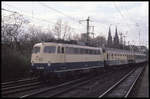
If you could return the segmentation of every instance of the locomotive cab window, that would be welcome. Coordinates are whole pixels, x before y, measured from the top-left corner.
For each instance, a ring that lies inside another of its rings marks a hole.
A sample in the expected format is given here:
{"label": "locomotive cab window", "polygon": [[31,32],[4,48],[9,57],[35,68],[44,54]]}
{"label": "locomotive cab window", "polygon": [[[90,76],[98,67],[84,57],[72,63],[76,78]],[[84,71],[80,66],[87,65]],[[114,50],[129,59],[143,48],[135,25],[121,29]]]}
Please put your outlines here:
{"label": "locomotive cab window", "polygon": [[56,47],[54,46],[45,46],[44,49],[44,53],[55,53],[56,49]]}
{"label": "locomotive cab window", "polygon": [[39,53],[40,51],[40,47],[34,47],[32,51],[32,53]]}

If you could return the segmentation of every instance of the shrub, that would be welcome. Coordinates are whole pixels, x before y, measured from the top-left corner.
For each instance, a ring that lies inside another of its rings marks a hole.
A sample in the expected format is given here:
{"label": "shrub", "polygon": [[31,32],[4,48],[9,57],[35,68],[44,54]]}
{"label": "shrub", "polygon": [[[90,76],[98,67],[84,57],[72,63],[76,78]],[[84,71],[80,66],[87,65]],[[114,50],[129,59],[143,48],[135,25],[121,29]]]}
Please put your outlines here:
{"label": "shrub", "polygon": [[1,71],[2,75],[1,73],[2,77],[2,81],[4,81],[2,82],[10,80],[17,79],[29,76],[30,66],[30,58],[25,56],[24,56],[17,51],[15,50],[13,50],[7,47],[3,48],[5,47],[2,47],[2,66],[1,64],[2,68],[2,73]]}

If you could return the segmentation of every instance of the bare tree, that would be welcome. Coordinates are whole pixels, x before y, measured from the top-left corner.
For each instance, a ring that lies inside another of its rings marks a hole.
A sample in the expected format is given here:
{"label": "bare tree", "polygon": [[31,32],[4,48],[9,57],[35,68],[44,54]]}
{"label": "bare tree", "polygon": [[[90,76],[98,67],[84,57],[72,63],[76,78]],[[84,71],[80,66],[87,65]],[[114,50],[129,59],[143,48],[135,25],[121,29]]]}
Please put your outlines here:
{"label": "bare tree", "polygon": [[75,33],[74,34],[72,37],[72,39],[77,41],[81,41],[81,38],[79,34]]}
{"label": "bare tree", "polygon": [[55,24],[53,29],[52,30],[53,34],[55,35],[56,39],[60,39],[67,40],[71,38],[72,30],[71,26],[69,26],[67,22],[62,22],[62,20],[60,19],[58,20],[57,20],[56,24]]}
{"label": "bare tree", "polygon": [[65,24],[64,27],[63,38],[61,39],[67,39],[67,37],[70,33],[71,35],[71,27],[67,24]]}
{"label": "bare tree", "polygon": [[104,47],[106,44],[106,38],[102,36],[97,36],[94,40],[94,44],[99,47],[102,46],[100,47]]}
{"label": "bare tree", "polygon": [[9,47],[13,48],[12,47],[17,49],[21,52],[20,42],[19,40],[20,34],[21,36],[24,31],[22,27],[24,27],[22,26],[29,23],[29,21],[27,20],[21,15],[17,13],[12,13],[14,14],[11,14],[7,16],[3,16],[2,19],[2,24],[1,26],[2,30],[1,34],[2,32],[2,37],[3,43],[6,43],[10,45]]}
{"label": "bare tree", "polygon": [[58,19],[53,29],[52,30],[54,33],[56,37],[56,39],[61,39],[61,35],[62,25],[62,20],[59,19],[59,21]]}

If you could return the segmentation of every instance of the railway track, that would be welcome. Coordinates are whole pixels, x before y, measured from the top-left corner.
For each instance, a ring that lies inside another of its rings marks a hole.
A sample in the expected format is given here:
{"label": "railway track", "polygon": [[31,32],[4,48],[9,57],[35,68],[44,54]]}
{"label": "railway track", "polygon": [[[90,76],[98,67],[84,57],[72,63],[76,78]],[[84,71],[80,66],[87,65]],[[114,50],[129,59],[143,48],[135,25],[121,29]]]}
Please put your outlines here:
{"label": "railway track", "polygon": [[[113,72],[108,72],[102,75],[100,75],[96,77],[94,77],[86,81],[86,83],[82,84],[78,84],[74,87],[69,86],[71,87],[67,89],[68,88],[61,89],[63,90],[59,92],[59,91],[52,95],[50,94],[52,93],[48,93],[51,95],[47,95],[45,96],[52,97],[96,97],[92,92],[96,93],[94,92],[94,88],[95,89],[99,88],[99,86],[103,87],[104,84],[105,86],[106,80],[107,82],[109,78],[110,80],[110,76],[113,75],[115,78],[116,74],[120,74],[115,72],[117,71],[111,71]],[[127,71],[131,69],[130,67],[130,69],[128,68],[127,70],[123,71],[124,70],[123,67],[121,71],[123,72],[120,72],[122,75],[126,73]]]}
{"label": "railway track", "polygon": [[16,81],[6,82],[7,83],[2,83],[2,90],[1,88],[2,92],[2,96],[7,96],[7,95],[19,92],[29,90],[39,86],[39,85],[42,83],[38,81],[38,78],[28,78],[30,79],[25,79]]}
{"label": "railway track", "polygon": [[63,86],[70,84],[72,84],[84,79],[86,79],[85,76],[84,78],[73,80],[69,82],[70,81],[65,81],[61,82],[63,81],[56,82],[55,84],[51,83],[53,84],[47,83],[34,82],[30,83],[21,85],[18,86],[8,87],[2,89],[2,96],[5,97],[18,97],[22,98],[25,97],[29,97],[33,95],[42,93],[49,90],[57,88]]}
{"label": "railway track", "polygon": [[[62,88],[67,87],[76,83],[78,83],[86,80],[90,78],[87,77],[82,78],[71,81],[67,82],[54,86],[50,86],[52,87],[45,88],[39,91],[35,92],[25,95],[21,96],[20,98],[34,97],[40,97],[43,93],[47,92],[52,91],[58,92],[58,89],[59,90]],[[53,93],[53,95],[55,94],[57,93]],[[85,82],[84,81],[84,83],[85,83]],[[61,90],[61,91],[62,91],[63,90]],[[52,94],[51,93],[51,95],[52,95]],[[56,91],[56,90],[57,90],[57,91]]]}
{"label": "railway track", "polygon": [[40,91],[25,95],[19,98],[34,97],[57,97],[62,95],[63,94],[73,90],[74,89],[79,88],[83,85],[87,85],[85,84],[92,82],[96,82],[97,80],[109,75],[111,75],[115,72],[113,71],[109,72],[108,72],[104,74],[103,74],[100,76],[95,76],[97,77],[94,76],[81,79],[80,79],[73,81],[62,84],[55,86],[51,87],[41,90]]}
{"label": "railway track", "polygon": [[[116,71],[112,70],[110,73],[110,71],[96,77],[92,76],[85,77],[83,78],[77,79],[70,81],[59,83],[52,85],[43,85],[39,82],[35,82],[37,81],[35,79],[32,81],[25,80],[17,81],[15,81],[19,83],[23,83],[23,84],[16,86],[17,85],[13,86],[12,82],[10,82],[3,84],[6,86],[7,84],[7,87],[2,87],[2,96],[10,96],[22,98],[33,97],[60,97],[64,96],[71,97],[69,96],[74,97],[74,95],[76,95],[75,97],[79,95],[79,97],[85,96],[89,96],[93,95],[95,97],[116,97],[114,93],[112,96],[112,94],[110,95],[111,91],[112,93],[114,89],[117,94],[117,85],[118,87],[121,83],[125,82],[126,79],[130,77],[131,79],[135,78],[136,80],[132,81],[133,82],[131,86],[131,82],[130,83],[130,87],[128,91],[128,95],[129,94],[137,79],[139,78],[137,76],[136,79],[135,77],[138,73],[140,77],[141,71],[144,69],[142,68],[141,68],[137,70],[133,70],[131,71],[132,68],[127,68],[129,69],[123,70],[126,68],[122,68],[120,72],[115,74]],[[73,95],[70,94],[70,96],[66,95],[70,92],[75,92],[75,90],[78,90],[81,89],[80,94],[80,96],[78,93]],[[92,91],[90,92],[91,89],[99,89],[102,91],[101,94],[97,94],[98,90],[94,92],[94,93],[96,92],[96,94],[92,94]],[[111,78],[115,78],[118,74],[119,75],[118,77],[117,80],[116,80],[111,81]],[[109,88],[104,86],[108,84],[109,86]],[[121,79],[119,78],[123,78],[122,79],[117,82],[118,79]],[[102,87],[95,87],[95,85],[100,86]],[[83,90],[84,88],[85,92],[84,94]],[[127,74],[130,70],[131,72]],[[129,78],[128,81],[130,81],[131,80]],[[132,73],[133,74],[135,75],[133,77]],[[137,73],[134,74],[134,71],[135,72]],[[25,81],[26,83],[22,82]],[[114,82],[115,84],[111,83]],[[121,75],[122,73],[122,76],[120,76]],[[110,81],[107,80],[109,79]],[[107,74],[107,78],[106,76]],[[125,85],[124,83],[123,85]],[[120,97],[119,95],[118,97]],[[114,74],[116,75],[113,75]],[[127,76],[124,76],[125,75]],[[119,92],[119,89],[118,90]],[[109,95],[108,94],[109,92]],[[14,94],[16,95],[13,95]]]}
{"label": "railway track", "polygon": [[1,84],[2,88],[6,88],[9,87],[23,84],[36,81],[38,80],[38,77],[34,77],[35,78],[20,79],[22,80],[13,81],[2,83]]}
{"label": "railway track", "polygon": [[100,98],[105,97],[122,97],[127,98],[132,90],[132,89],[140,76],[141,75],[143,70],[144,70],[144,67],[141,67],[137,68],[131,71],[122,78],[117,82],[113,85],[107,90],[102,94],[98,97]]}

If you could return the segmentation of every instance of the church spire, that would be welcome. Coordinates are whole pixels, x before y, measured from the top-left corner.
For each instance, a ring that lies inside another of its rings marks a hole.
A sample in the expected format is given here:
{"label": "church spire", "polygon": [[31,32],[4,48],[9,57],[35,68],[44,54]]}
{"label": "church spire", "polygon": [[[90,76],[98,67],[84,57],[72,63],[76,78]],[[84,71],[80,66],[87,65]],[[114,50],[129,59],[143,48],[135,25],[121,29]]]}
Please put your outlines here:
{"label": "church spire", "polygon": [[112,41],[111,30],[109,26],[108,38],[107,43],[108,47],[111,47],[112,45]]}
{"label": "church spire", "polygon": [[114,40],[114,45],[116,48],[119,47],[119,37],[118,36],[117,25],[116,28]]}

